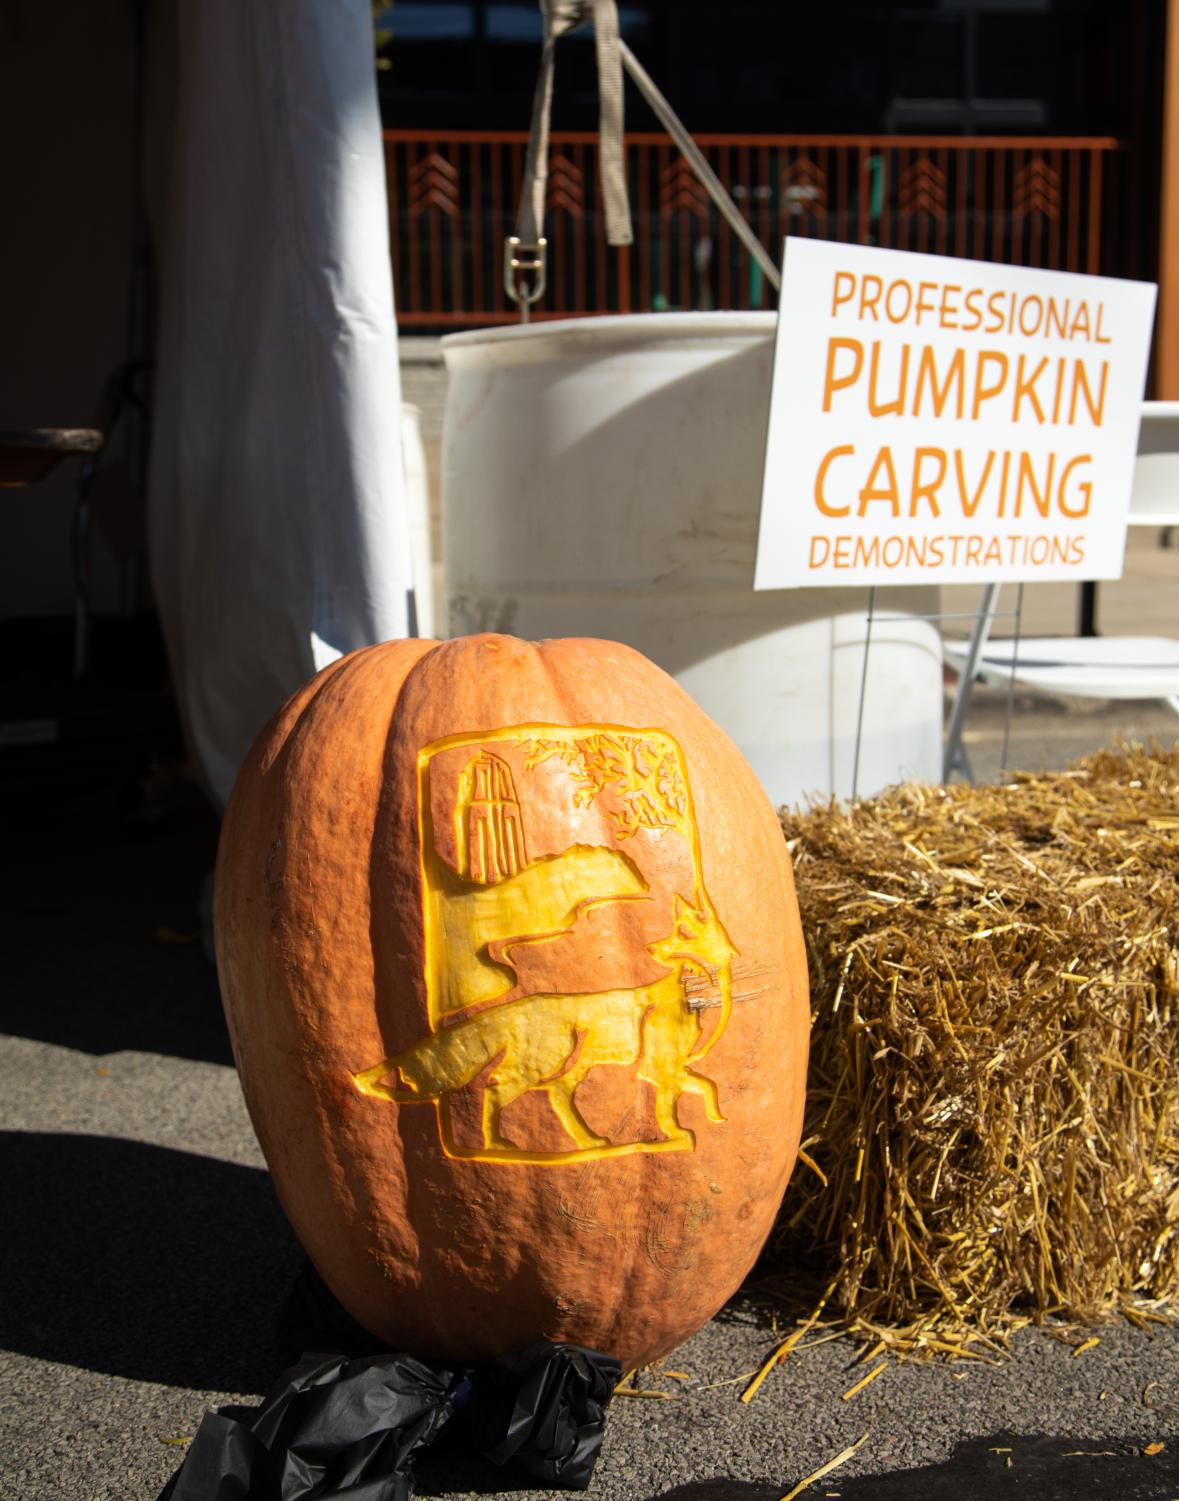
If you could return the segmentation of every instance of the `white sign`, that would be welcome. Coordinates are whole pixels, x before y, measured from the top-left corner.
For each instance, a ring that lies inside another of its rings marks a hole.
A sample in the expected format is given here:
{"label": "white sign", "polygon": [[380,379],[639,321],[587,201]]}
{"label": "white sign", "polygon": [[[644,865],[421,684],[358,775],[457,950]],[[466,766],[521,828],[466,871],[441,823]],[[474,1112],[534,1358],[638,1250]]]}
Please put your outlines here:
{"label": "white sign", "polygon": [[754,588],[1116,578],[1121,574],[1126,521],[1156,293],[1154,285],[790,237],[784,261]]}

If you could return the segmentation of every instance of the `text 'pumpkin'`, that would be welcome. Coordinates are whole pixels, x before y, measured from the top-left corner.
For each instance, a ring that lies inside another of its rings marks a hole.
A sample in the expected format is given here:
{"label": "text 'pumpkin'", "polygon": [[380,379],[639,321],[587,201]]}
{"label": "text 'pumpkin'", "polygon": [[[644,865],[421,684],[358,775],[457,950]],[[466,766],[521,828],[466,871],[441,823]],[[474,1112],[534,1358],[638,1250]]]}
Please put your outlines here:
{"label": "text 'pumpkin'", "polygon": [[628,647],[590,639],[541,642],[486,635],[446,642],[394,641],[337,661],[294,695],[259,739],[241,773],[224,821],[216,881],[215,929],[222,992],[246,1101],[285,1211],[324,1281],[349,1312],[390,1347],[433,1358],[476,1361],[543,1337],[603,1349],[631,1367],[662,1355],[705,1322],[742,1281],[769,1230],[797,1152],[806,1065],[808,1006],[805,961],[788,854],[773,810],[740,752],[669,677]]}

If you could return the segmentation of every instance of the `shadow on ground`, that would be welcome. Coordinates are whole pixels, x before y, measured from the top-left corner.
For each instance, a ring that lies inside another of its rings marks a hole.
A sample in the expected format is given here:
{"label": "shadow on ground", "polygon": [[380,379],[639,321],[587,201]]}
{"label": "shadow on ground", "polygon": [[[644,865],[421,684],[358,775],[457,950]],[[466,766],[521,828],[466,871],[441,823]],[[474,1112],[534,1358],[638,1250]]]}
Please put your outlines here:
{"label": "shadow on ground", "polygon": [[1027,1437],[999,1434],[989,1438],[971,1440],[958,1445],[945,1463],[892,1473],[841,1480],[833,1473],[821,1489],[839,1494],[843,1501],[989,1501],[995,1498],[1024,1497],[1038,1501],[1075,1501],[1079,1496],[1103,1501],[1164,1501],[1179,1491],[1179,1457],[1165,1451],[1152,1456],[1121,1441]]}
{"label": "shadow on ground", "polygon": [[57,803],[32,791],[15,810],[11,789],[3,802],[5,858],[0,884],[0,940],[6,960],[0,1032],[101,1055],[130,1049],[231,1065],[232,1057],[221,1009],[215,971],[200,945],[198,903],[203,882],[215,860],[218,820],[194,786],[175,782],[154,798],[135,785],[122,800],[104,786],[91,802],[76,794]]}
{"label": "shadow on ground", "polygon": [[[999,1435],[962,1442],[944,1463],[884,1474],[845,1478],[836,1471],[806,1489],[806,1496],[839,1496],[844,1501],[989,1501],[1005,1497],[1024,1497],[1031,1501],[1074,1501],[1081,1496],[1093,1501],[1165,1501],[1179,1493],[1179,1458],[1170,1458],[1165,1449],[1153,1457],[1122,1442]],[[718,1477],[684,1484],[646,1497],[642,1501],[779,1501],[784,1487]]]}
{"label": "shadow on ground", "polygon": [[109,1374],[201,1390],[260,1394],[272,1383],[282,1364],[276,1341],[277,1312],[303,1257],[282,1215],[265,1172],[168,1149],[104,1137],[0,1132],[0,1202],[4,1204],[6,1228],[0,1243],[0,1344],[12,1351]]}
{"label": "shadow on ground", "polygon": [[[642,1501],[779,1501],[783,1493],[783,1486],[736,1480],[724,1476],[683,1484]],[[820,1496],[824,1493],[818,1490],[815,1495]]]}

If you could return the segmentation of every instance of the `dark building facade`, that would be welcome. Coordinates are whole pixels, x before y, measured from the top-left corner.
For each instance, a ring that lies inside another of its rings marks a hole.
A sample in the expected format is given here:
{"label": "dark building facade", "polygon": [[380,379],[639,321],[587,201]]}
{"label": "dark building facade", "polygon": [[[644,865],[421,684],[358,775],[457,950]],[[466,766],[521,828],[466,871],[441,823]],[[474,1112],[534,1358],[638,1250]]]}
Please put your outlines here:
{"label": "dark building facade", "polygon": [[[850,0],[805,4],[779,0],[621,0],[620,28],[691,130],[705,132],[1114,135],[1129,140],[1157,131],[1165,8],[1160,0],[942,0],[896,5]],[[381,85],[383,115],[389,127],[519,129],[527,126],[541,28],[536,0],[398,0],[378,22],[392,34]],[[554,123],[561,129],[591,128],[597,116],[593,44],[585,37],[571,37],[560,46]],[[628,123],[637,130],[655,125],[637,99],[628,99]]]}

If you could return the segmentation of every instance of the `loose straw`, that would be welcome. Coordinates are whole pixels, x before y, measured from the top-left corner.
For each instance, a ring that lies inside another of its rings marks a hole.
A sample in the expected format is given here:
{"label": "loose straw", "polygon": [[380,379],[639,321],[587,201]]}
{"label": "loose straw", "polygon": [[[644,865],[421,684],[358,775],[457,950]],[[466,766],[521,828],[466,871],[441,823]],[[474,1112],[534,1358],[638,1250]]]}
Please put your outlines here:
{"label": "loose straw", "polygon": [[867,1440],[870,1434],[865,1433],[860,1439],[843,1450],[832,1459],[802,1480],[791,1490],[782,1497],[779,1501],[793,1501],[809,1486],[843,1464],[854,1455]]}

